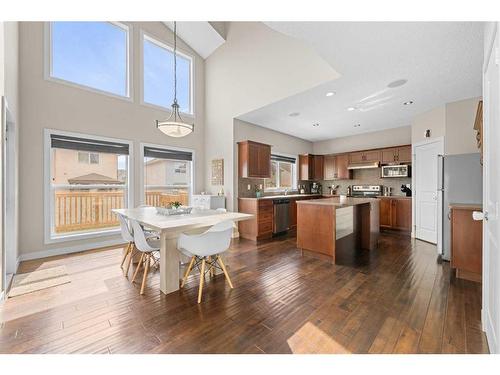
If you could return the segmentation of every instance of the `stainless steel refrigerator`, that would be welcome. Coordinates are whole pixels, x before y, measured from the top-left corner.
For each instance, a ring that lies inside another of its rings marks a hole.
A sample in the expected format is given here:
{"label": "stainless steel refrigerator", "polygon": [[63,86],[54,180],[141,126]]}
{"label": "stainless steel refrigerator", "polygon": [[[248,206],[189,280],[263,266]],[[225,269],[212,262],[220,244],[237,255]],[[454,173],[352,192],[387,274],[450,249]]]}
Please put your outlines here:
{"label": "stainless steel refrigerator", "polygon": [[449,203],[482,204],[482,167],[480,163],[480,157],[479,153],[468,154],[450,155],[444,156],[440,155],[438,159],[438,190],[442,192],[442,230],[438,232],[438,251],[441,246],[441,253],[444,260],[450,260],[451,234],[451,229]]}

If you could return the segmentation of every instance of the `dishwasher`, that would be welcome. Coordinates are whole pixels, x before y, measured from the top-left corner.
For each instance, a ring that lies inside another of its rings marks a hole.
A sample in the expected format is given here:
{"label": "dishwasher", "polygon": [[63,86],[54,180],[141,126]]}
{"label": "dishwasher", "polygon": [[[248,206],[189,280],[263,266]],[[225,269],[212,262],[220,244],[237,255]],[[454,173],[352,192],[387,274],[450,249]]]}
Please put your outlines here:
{"label": "dishwasher", "polygon": [[273,201],[273,235],[274,235],[286,232],[289,230],[289,221],[290,199],[277,199]]}

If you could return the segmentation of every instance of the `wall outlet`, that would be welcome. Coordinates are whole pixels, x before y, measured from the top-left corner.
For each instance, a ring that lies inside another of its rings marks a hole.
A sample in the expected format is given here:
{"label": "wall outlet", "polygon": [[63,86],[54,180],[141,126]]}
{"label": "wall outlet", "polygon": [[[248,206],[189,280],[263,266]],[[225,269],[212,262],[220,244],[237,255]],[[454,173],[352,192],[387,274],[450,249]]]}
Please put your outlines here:
{"label": "wall outlet", "polygon": [[247,186],[247,190],[250,191],[251,190],[251,186],[249,183]]}
{"label": "wall outlet", "polygon": [[263,189],[263,185],[261,184],[259,184],[259,189],[262,190]]}

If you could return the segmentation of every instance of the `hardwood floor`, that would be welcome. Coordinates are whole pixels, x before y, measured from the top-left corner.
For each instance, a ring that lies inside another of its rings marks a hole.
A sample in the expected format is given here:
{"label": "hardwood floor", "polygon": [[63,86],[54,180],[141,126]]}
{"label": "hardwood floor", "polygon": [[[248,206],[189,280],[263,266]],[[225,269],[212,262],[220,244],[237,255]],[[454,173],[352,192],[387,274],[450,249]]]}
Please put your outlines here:
{"label": "hardwood floor", "polygon": [[10,299],[0,306],[0,353],[442,353],[487,353],[488,349],[480,321],[481,285],[450,276],[449,262],[437,263],[435,246],[395,234],[382,234],[378,250],[339,257],[337,266],[315,258],[301,256],[295,245],[295,237],[285,238],[257,245],[245,240],[236,240],[227,258],[235,289],[230,290],[222,274],[206,282],[202,304],[196,304],[199,276],[191,276],[184,290],[165,296],[159,292],[159,272],[152,270],[144,295],[139,295],[140,284],[132,285],[122,274],[120,267],[122,249],[98,250],[22,263],[19,272],[64,265],[73,282]]}

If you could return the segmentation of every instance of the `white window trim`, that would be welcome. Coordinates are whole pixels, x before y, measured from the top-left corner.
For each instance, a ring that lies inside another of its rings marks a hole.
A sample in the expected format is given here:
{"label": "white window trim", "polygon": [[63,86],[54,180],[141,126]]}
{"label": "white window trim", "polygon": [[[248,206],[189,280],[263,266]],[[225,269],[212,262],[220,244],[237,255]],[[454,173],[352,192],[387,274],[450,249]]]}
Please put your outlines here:
{"label": "white window trim", "polygon": [[[169,115],[171,112],[171,107],[166,107],[144,101],[144,40],[147,40],[162,48],[169,50],[173,53],[173,46],[154,35],[141,29],[140,32],[140,70],[141,74],[140,83],[140,104],[148,107],[167,112]],[[190,112],[181,112],[181,114],[191,119],[195,118],[195,105],[194,94],[196,77],[195,79],[195,57],[177,46],[177,54],[189,60],[190,60],[190,89],[189,100]]]}
{"label": "white window trim", "polygon": [[131,40],[131,35],[133,31],[132,26],[119,22],[115,22],[105,21],[111,24],[121,28],[126,31],[127,38],[126,42],[127,48],[127,54],[126,89],[126,96],[116,94],[81,84],[55,77],[52,76],[52,39],[51,22],[45,22],[44,27],[44,79],[47,81],[99,94],[131,102],[133,102],[133,59],[131,58],[133,55],[133,50]]}
{"label": "white window trim", "polygon": [[46,128],[44,131],[44,244],[50,244],[85,239],[109,236],[118,234],[121,230],[117,228],[90,233],[81,233],[58,235],[53,235],[52,231],[54,216],[54,198],[52,194],[51,183],[51,164],[52,160],[51,143],[51,134],[92,139],[101,141],[116,142],[127,144],[129,147],[129,154],[127,172],[128,187],[125,189],[127,197],[127,207],[134,207],[134,165],[133,141],[115,138],[104,137],[80,133],[69,132]]}
{"label": "white window trim", "polygon": [[139,189],[139,204],[145,204],[145,191],[144,184],[145,186],[144,171],[144,148],[147,147],[160,148],[158,149],[181,151],[186,152],[190,152],[192,155],[191,177],[190,186],[188,197],[189,205],[192,201],[192,197],[194,193],[195,182],[196,160],[196,153],[194,149],[185,148],[170,146],[163,144],[159,144],[145,143],[141,142],[140,144],[139,175],[140,173],[139,182],[140,180]]}
{"label": "white window trim", "polygon": [[[288,189],[288,191],[295,191],[298,189],[297,186],[298,181],[297,180],[297,171],[298,159],[297,155],[293,155],[284,153],[276,152],[272,152],[273,155],[282,156],[286,157],[293,158],[295,159],[295,163],[293,164],[292,171],[292,186],[290,189],[281,187],[273,188],[265,188],[265,182],[264,185],[264,192],[283,192]],[[279,182],[279,172],[278,174],[278,184]]]}

